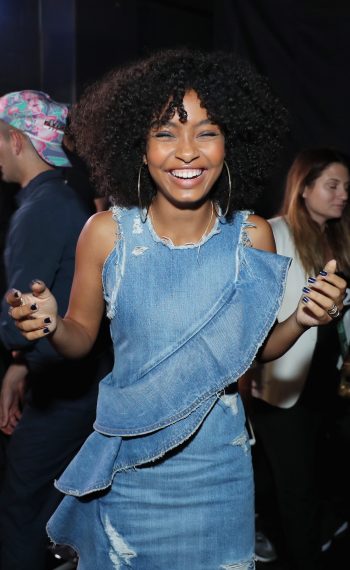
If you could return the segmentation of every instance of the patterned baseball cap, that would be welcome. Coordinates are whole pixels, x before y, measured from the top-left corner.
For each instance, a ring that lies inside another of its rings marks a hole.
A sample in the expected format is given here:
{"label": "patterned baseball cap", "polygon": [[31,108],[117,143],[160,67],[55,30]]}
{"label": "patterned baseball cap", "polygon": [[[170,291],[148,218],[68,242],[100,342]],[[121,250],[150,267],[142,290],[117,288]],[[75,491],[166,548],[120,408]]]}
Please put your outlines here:
{"label": "patterned baseball cap", "polygon": [[29,90],[13,92],[0,97],[0,119],[25,133],[29,138],[35,149],[41,158],[48,163],[54,166],[61,167],[66,167],[71,165],[62,147],[62,142],[68,111],[67,105],[52,100],[49,95],[41,91]]}

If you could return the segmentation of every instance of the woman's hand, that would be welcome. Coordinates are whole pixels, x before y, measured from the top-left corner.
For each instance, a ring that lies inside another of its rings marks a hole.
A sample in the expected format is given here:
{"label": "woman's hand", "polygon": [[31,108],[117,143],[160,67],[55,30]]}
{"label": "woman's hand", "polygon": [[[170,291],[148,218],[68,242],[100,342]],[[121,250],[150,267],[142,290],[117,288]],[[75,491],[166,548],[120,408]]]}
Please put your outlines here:
{"label": "woman's hand", "polygon": [[10,306],[9,313],[14,320],[17,327],[27,340],[35,340],[43,337],[55,331],[57,326],[57,304],[54,297],[44,283],[40,280],[36,280],[31,283],[31,292],[23,294],[14,288],[6,293],[6,300]]}
{"label": "woman's hand", "polygon": [[335,274],[336,268],[336,260],[331,260],[326,265],[323,271],[315,278],[311,277],[303,290],[303,294],[296,311],[295,316],[298,325],[302,328],[308,328],[313,326],[327,324],[338,317],[343,307],[343,303],[347,284],[345,280]]}
{"label": "woman's hand", "polygon": [[[339,314],[343,307],[343,303],[346,287],[346,282],[340,277],[335,274],[336,268],[336,264],[335,260],[331,260],[326,265],[323,271],[316,278],[310,278],[303,293],[296,310],[284,321],[276,324],[269,335],[259,354],[259,360],[262,362],[267,362],[280,357],[287,352],[300,336],[308,329],[313,326],[328,324]],[[331,316],[329,312],[335,312]]]}

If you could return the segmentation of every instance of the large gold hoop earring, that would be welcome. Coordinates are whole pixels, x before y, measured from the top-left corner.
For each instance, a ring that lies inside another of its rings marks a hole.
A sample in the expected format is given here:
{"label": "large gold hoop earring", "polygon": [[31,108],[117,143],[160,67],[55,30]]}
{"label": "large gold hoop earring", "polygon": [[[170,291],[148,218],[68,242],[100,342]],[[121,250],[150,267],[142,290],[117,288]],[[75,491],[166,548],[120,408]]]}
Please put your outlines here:
{"label": "large gold hoop earring", "polygon": [[229,210],[231,200],[232,188],[231,176],[230,173],[229,168],[226,161],[224,161],[224,165],[225,165],[228,177],[228,187],[229,185],[228,194],[228,200],[227,205],[225,211],[220,215],[225,218]]}
{"label": "large gold hoop earring", "polygon": [[145,223],[147,219],[148,215],[148,208],[146,208],[146,215],[143,214],[143,213],[145,209],[142,204],[141,197],[141,172],[143,167],[143,163],[142,163],[139,169],[138,174],[137,190],[138,196],[139,208],[139,212],[140,218],[142,223]]}

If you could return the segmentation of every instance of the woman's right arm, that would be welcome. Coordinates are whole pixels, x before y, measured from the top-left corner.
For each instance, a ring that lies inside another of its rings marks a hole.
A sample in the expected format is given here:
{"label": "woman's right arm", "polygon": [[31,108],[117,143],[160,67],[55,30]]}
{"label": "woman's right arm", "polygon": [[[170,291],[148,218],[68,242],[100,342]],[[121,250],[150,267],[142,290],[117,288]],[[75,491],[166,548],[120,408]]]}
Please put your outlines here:
{"label": "woman's right arm", "polygon": [[101,273],[104,261],[115,244],[116,227],[110,211],[96,214],[90,218],[83,229],[78,241],[76,254],[75,271],[67,313],[63,319],[57,315],[57,307],[54,297],[42,281],[36,279],[31,286],[32,292],[23,294],[19,291],[11,290],[7,295],[7,300],[11,307],[10,310],[18,328],[28,340],[35,340],[46,336],[56,349],[64,356],[68,358],[79,358],[87,354],[95,343],[104,309],[104,304]]}

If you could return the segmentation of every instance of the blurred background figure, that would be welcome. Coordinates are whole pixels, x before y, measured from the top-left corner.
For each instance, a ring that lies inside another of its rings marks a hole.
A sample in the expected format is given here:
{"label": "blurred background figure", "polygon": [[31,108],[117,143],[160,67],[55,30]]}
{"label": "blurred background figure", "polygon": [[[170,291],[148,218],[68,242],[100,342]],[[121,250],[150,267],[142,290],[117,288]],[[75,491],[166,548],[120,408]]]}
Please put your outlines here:
{"label": "blurred background figure", "polygon": [[[9,366],[3,372],[0,400],[0,427],[6,446],[6,468],[1,491],[0,517],[1,527],[1,570],[45,570],[47,561],[47,538],[45,527],[48,519],[60,500],[60,495],[53,485],[54,479],[59,476],[91,431],[95,415],[98,379],[106,374],[111,366],[106,338],[102,332],[92,354],[86,359],[67,362],[57,354],[46,339],[29,344],[14,326],[5,301],[1,307],[0,324],[0,338],[9,359]],[[86,200],[67,184],[61,168],[70,168],[70,162],[61,146],[68,110],[66,105],[54,101],[45,92],[26,90],[7,94],[0,98],[0,164],[3,182],[16,183],[20,188],[16,195],[17,207],[10,220],[4,251],[6,289],[15,285],[26,289],[33,276],[41,275],[56,292],[58,304],[64,313],[67,308],[74,268],[76,243],[82,227],[95,208],[88,189]]]}
{"label": "blurred background figure", "polygon": [[[3,253],[9,220],[16,207],[15,198],[15,194],[18,187],[17,185],[11,185],[3,182],[0,174],[0,297],[1,299],[6,291],[6,283]],[[11,360],[11,358],[7,351],[0,342],[0,380],[4,375],[6,370]],[[0,437],[0,487],[3,476],[5,467],[5,443],[4,439]]]}
{"label": "blurred background figure", "polygon": [[62,144],[63,149],[69,160],[71,166],[63,168],[63,174],[66,181],[75,191],[83,203],[89,207],[91,211],[96,212],[106,210],[110,205],[109,199],[105,196],[100,196],[91,182],[89,170],[86,164],[76,152],[74,138],[70,130],[70,113],[68,113]]}
{"label": "blurred background figure", "polygon": [[[348,295],[342,314],[326,327],[309,329],[284,356],[253,371],[251,415],[256,436],[255,465],[257,496],[257,509],[267,528],[282,529],[284,547],[292,570],[315,570],[320,568],[321,552],[326,550],[334,537],[347,529],[349,517],[349,503],[347,457],[350,439],[350,395],[339,385],[344,383],[344,362],[347,358],[350,337],[349,300]],[[302,288],[307,299],[310,284],[314,284],[316,276],[329,259],[336,258],[338,272],[350,282],[350,209],[348,204],[349,174],[348,158],[335,150],[324,148],[313,148],[299,153],[291,166],[287,178],[284,203],[280,217],[270,220],[276,242],[277,252],[294,258],[288,276],[286,291],[278,319],[283,320],[291,314],[298,291]],[[266,482],[265,473],[271,474],[276,504],[275,518],[271,521],[274,501],[270,493],[260,491]]]}
{"label": "blurred background figure", "polygon": [[15,198],[16,192],[19,188],[19,186],[15,184],[9,184],[4,182],[1,177],[1,170],[0,173],[0,292],[1,298],[6,291],[6,282],[4,264],[3,253],[9,221],[16,208],[16,202]]}

